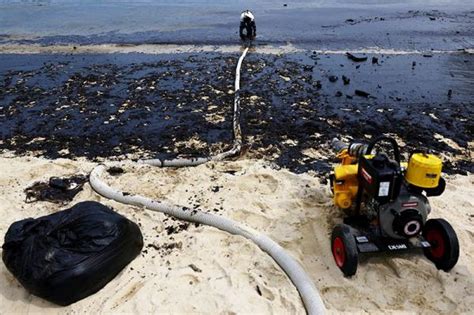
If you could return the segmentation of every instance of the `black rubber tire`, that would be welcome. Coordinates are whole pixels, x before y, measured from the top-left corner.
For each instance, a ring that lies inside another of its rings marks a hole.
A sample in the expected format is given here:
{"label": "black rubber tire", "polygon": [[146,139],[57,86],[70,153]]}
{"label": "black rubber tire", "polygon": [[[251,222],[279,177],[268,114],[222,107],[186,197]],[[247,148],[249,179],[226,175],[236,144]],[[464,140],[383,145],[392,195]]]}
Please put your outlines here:
{"label": "black rubber tire", "polygon": [[332,232],[331,241],[331,248],[335,262],[336,264],[346,277],[352,276],[356,273],[358,264],[358,252],[356,243],[353,235],[350,230],[349,226],[345,224],[339,224],[334,227]]}
{"label": "black rubber tire", "polygon": [[429,242],[432,247],[424,249],[424,253],[427,258],[434,263],[437,268],[446,272],[452,269],[457,263],[459,256],[459,242],[456,233],[450,224],[445,219],[429,219],[426,223],[423,229],[423,237]]}

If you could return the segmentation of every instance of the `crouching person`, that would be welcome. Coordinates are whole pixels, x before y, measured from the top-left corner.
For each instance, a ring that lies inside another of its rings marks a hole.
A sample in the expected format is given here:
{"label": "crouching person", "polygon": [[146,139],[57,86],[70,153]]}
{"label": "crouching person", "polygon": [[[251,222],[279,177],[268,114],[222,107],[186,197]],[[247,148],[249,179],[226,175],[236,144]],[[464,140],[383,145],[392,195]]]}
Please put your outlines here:
{"label": "crouching person", "polygon": [[251,40],[255,39],[256,35],[256,27],[255,20],[254,16],[251,11],[247,10],[242,12],[240,19],[240,29],[239,33],[242,40],[247,40],[245,39]]}

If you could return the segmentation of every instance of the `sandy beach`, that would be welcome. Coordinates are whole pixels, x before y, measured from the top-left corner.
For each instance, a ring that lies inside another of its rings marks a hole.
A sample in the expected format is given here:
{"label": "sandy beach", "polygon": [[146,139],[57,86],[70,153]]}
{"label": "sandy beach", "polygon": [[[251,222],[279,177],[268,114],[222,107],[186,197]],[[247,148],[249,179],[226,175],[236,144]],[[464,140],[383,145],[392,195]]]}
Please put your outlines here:
{"label": "sandy beach", "polygon": [[[313,278],[330,313],[381,313],[466,314],[470,312],[474,303],[474,237],[473,176],[449,176],[447,190],[443,196],[432,199],[433,217],[444,217],[452,223],[460,239],[461,253],[457,266],[449,273],[439,271],[422,255],[373,256],[361,262],[356,276],[350,279],[344,278],[334,263],[330,250],[329,236],[333,225],[341,221],[343,215],[332,206],[328,187],[320,184],[318,178],[308,173],[298,175],[267,162],[245,159],[234,161],[203,165],[195,168],[162,169],[143,166],[138,168],[129,163],[124,164],[127,173],[120,177],[106,176],[106,181],[116,188],[181,205],[185,205],[213,212],[242,222],[269,235],[291,253]],[[95,200],[110,206],[140,225],[146,241],[143,253],[102,290],[88,298],[67,307],[59,307],[27,293],[2,265],[0,270],[2,309],[5,313],[42,313],[53,314],[76,313],[125,313],[305,313],[300,298],[292,284],[274,261],[249,241],[212,228],[185,223],[156,213],[110,201],[97,195],[87,184],[70,204],[85,200]],[[23,189],[36,180],[45,180],[50,177],[82,173],[86,174],[95,166],[92,162],[61,159],[52,161],[39,158],[0,158],[1,169],[8,170],[0,177],[0,183],[3,188],[0,210],[6,219],[0,222],[0,233],[4,234],[11,222],[27,217],[35,217],[55,212],[62,207],[48,202],[25,204]]]}
{"label": "sandy beach", "polygon": [[[290,3],[267,1],[238,1],[227,3],[203,0],[178,2],[170,1],[30,1],[0,0],[0,234],[3,238],[12,222],[51,214],[84,201],[100,201],[139,225],[145,242],[141,254],[100,291],[72,305],[60,307],[27,292],[1,262],[0,267],[0,314],[81,314],[86,313],[175,314],[305,314],[303,301],[291,280],[270,256],[249,240],[206,226],[182,221],[166,215],[112,201],[97,194],[87,181],[72,201],[60,204],[46,201],[27,202],[25,188],[55,176],[88,175],[98,164],[118,163],[126,172],[102,177],[112,188],[193,209],[198,209],[240,222],[272,238],[300,263],[320,293],[328,314],[470,314],[474,308],[474,175],[474,6],[469,0],[391,1],[297,1]],[[429,218],[443,218],[451,223],[460,241],[459,263],[448,273],[439,270],[420,252],[363,255],[356,275],[346,279],[334,262],[330,242],[332,228],[343,220],[344,212],[333,205],[328,176],[336,160],[330,144],[333,138],[366,141],[382,133],[398,140],[404,161],[415,151],[429,151],[442,158],[446,190],[441,196],[429,197],[432,210]],[[238,38],[238,13],[250,5],[257,17],[258,34],[242,66],[240,91],[243,144],[240,156],[225,161],[211,162],[196,167],[160,168],[137,164],[137,159],[209,156],[228,150],[233,138],[232,127],[235,67],[243,48]],[[354,61],[347,52],[366,59]]]}

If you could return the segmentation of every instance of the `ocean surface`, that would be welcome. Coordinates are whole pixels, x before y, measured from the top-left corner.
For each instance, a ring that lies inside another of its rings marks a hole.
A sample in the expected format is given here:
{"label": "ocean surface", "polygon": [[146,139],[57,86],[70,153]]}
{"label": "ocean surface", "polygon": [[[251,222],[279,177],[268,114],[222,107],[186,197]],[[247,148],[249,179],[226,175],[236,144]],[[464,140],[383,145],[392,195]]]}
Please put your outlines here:
{"label": "ocean surface", "polygon": [[250,9],[255,13],[259,43],[278,45],[289,43],[307,48],[336,49],[375,47],[386,49],[455,50],[474,46],[474,1],[470,0],[395,0],[391,1],[367,0],[359,1],[343,0],[321,1],[207,1],[203,0],[185,1],[153,1],[149,0],[133,1],[58,0],[52,1],[16,1],[0,0],[0,44],[16,43],[65,44],[69,43],[86,44],[121,43],[131,44],[146,43],[212,44],[223,45],[238,42],[238,28],[240,11]]}

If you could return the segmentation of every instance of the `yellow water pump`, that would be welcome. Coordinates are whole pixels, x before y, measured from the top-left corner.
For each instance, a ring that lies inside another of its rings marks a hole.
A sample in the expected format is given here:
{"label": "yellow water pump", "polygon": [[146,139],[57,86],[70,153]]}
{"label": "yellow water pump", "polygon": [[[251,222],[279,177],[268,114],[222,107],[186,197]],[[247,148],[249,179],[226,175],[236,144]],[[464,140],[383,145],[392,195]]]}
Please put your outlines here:
{"label": "yellow water pump", "polygon": [[[359,176],[359,157],[363,157],[366,161],[372,159],[375,155],[368,154],[364,154],[367,149],[367,145],[359,143],[353,143],[340,148],[341,144],[338,145],[339,151],[336,157],[342,162],[333,168],[332,182],[333,200],[336,206],[343,209],[347,209],[351,207],[355,201],[357,193],[359,189],[359,177],[365,177],[370,176],[365,169],[361,169],[362,176]],[[408,163],[400,163],[402,171],[404,169],[404,179],[414,190],[415,188],[426,189],[433,194],[432,190],[438,188],[440,184],[442,165],[442,160],[433,154],[419,153],[415,153],[411,155]]]}
{"label": "yellow water pump", "polygon": [[[357,142],[347,145],[336,139],[332,143],[337,152],[337,158],[342,162],[334,166],[330,179],[334,204],[350,215],[344,218],[344,224],[339,224],[334,227],[331,238],[333,255],[337,265],[347,277],[353,275],[357,268],[357,258],[360,253],[387,251],[396,251],[421,248],[427,257],[440,269],[448,271],[456,264],[459,254],[459,246],[456,234],[449,223],[443,219],[428,219],[431,208],[427,197],[441,195],[445,188],[445,180],[441,177],[442,165],[441,159],[432,154],[423,153],[412,153],[407,163],[400,161],[400,154],[397,142],[393,138],[381,136],[366,144]],[[372,153],[375,146],[380,147],[381,141],[391,144],[390,156],[382,150]]]}

